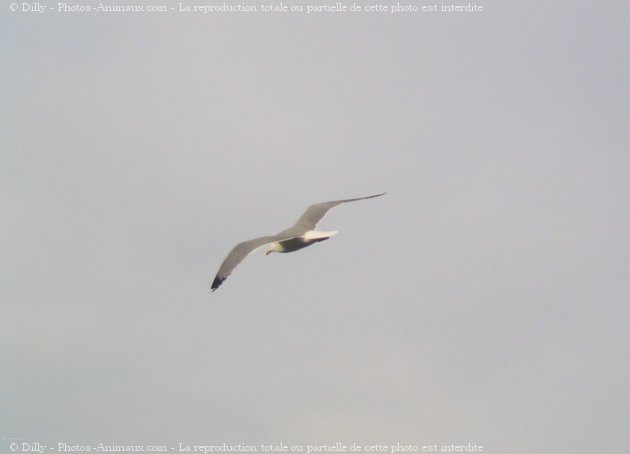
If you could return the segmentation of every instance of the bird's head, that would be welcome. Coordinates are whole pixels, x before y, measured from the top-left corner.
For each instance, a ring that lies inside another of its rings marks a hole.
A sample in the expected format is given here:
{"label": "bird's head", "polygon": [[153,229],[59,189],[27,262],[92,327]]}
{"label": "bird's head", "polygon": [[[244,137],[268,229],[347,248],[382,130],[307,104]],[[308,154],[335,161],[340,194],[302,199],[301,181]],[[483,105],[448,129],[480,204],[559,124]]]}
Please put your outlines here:
{"label": "bird's head", "polygon": [[284,251],[284,247],[278,242],[274,242],[269,244],[268,248],[265,254],[266,256],[272,253],[273,252],[282,252]]}

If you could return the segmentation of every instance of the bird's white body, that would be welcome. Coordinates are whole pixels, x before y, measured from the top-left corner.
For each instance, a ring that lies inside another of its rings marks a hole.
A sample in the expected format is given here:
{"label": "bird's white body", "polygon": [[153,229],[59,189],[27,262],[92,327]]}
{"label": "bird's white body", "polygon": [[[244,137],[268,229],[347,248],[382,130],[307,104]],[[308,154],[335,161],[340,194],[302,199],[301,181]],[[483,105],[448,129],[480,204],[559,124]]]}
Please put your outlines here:
{"label": "bird's white body", "polygon": [[296,251],[317,242],[324,241],[337,234],[339,231],[333,231],[327,232],[311,230],[306,232],[300,237],[290,239],[282,241],[276,241],[269,244],[266,254],[267,255],[273,252],[283,253]]}

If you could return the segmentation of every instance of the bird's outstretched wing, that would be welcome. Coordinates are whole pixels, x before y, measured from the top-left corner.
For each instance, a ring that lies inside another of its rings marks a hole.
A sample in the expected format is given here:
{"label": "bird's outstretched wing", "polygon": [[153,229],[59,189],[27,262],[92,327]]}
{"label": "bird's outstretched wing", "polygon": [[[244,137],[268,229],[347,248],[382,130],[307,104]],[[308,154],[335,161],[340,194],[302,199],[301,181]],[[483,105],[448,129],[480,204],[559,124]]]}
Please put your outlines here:
{"label": "bird's outstretched wing", "polygon": [[216,290],[231,273],[244,259],[248,255],[267,244],[277,241],[277,236],[264,236],[237,244],[229,253],[218,270],[211,287],[212,291]]}
{"label": "bird's outstretched wing", "polygon": [[314,229],[321,219],[333,208],[344,203],[368,199],[378,197],[387,193],[382,193],[380,194],[357,198],[317,203],[309,206],[292,228],[298,228],[306,230],[310,230]]}

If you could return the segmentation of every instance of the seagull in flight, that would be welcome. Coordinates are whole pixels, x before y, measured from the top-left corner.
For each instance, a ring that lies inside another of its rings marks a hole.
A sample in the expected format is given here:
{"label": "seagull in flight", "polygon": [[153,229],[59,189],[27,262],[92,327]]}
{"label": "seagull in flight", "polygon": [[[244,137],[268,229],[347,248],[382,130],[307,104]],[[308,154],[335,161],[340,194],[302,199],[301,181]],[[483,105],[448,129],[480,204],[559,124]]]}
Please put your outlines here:
{"label": "seagull in flight", "polygon": [[215,277],[210,290],[215,291],[228,277],[233,271],[248,255],[262,247],[268,245],[266,255],[273,252],[286,253],[296,251],[311,245],[328,239],[339,232],[335,231],[325,232],[315,230],[318,223],[332,208],[345,203],[379,197],[387,193],[383,193],[370,196],[311,204],[294,225],[275,235],[265,236],[239,243],[231,250],[221,265]]}

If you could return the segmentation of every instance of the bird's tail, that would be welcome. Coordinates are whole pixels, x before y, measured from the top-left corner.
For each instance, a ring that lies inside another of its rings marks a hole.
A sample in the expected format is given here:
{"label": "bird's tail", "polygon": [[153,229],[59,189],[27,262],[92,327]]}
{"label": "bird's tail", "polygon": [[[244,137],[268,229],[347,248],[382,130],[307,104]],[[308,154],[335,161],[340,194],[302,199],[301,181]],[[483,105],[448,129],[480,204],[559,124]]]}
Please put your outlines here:
{"label": "bird's tail", "polygon": [[307,231],[304,235],[304,239],[309,240],[317,240],[322,241],[331,237],[337,234],[339,232],[337,231],[333,231],[327,232],[311,230],[312,231]]}

